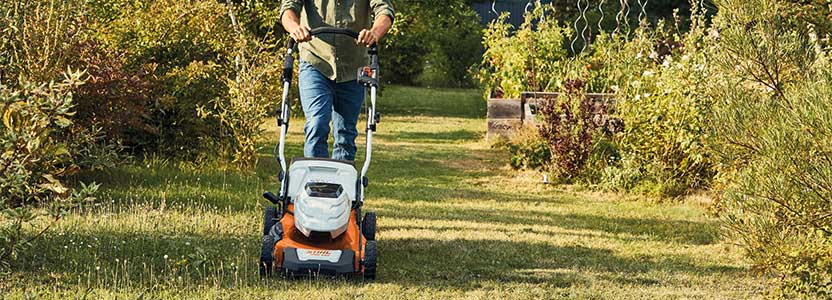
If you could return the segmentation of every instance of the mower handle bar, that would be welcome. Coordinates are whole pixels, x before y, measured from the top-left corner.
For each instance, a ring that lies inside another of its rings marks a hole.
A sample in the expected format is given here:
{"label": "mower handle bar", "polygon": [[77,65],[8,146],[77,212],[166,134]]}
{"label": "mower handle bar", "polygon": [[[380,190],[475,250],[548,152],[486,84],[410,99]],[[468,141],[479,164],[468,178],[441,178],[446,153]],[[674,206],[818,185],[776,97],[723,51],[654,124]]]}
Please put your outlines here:
{"label": "mower handle bar", "polygon": [[[294,65],[294,60],[293,53],[297,52],[298,43],[293,38],[289,38],[287,45],[287,54],[284,60],[283,73],[283,80],[286,81],[291,79],[292,73],[292,69]],[[330,27],[320,27],[310,31],[310,36],[316,36],[326,34],[344,35],[356,39],[359,37],[359,33],[350,29]],[[370,66],[377,69],[378,67],[378,47],[376,42],[369,46],[368,54],[370,54]]]}
{"label": "mower handle bar", "polygon": [[[311,36],[316,36],[326,34],[345,35],[357,39],[359,38],[359,33],[353,30],[349,29],[330,27],[321,27],[319,28],[313,29],[309,32]],[[298,43],[291,37],[287,43],[287,48],[291,49],[295,49]],[[370,46],[371,51],[376,50],[378,45],[375,43]]]}

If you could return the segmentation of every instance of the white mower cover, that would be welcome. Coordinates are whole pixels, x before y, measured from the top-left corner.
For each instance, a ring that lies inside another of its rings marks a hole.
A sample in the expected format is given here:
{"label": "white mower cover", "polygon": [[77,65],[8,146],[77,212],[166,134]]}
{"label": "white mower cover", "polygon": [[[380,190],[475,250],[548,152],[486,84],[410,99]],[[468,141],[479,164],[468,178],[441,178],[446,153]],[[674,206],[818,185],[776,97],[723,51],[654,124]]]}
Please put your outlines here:
{"label": "white mower cover", "polygon": [[289,171],[290,181],[288,195],[292,196],[294,207],[295,227],[308,237],[313,232],[329,232],[332,238],[336,238],[346,231],[350,219],[351,205],[355,197],[355,187],[357,180],[357,172],[354,167],[349,164],[332,161],[318,160],[300,160],[292,163]]}

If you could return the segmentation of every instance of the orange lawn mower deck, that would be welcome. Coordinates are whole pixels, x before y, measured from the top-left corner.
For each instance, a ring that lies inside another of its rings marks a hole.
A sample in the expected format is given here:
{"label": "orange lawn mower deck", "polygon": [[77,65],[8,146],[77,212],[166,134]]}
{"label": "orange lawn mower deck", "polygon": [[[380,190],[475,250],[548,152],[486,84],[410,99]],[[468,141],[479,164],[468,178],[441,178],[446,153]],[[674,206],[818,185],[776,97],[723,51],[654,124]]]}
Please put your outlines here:
{"label": "orange lawn mower deck", "polygon": [[283,275],[288,277],[309,276],[325,276],[348,275],[362,276],[369,279],[374,278],[377,253],[377,248],[375,238],[375,213],[369,212],[360,223],[355,216],[360,215],[360,209],[352,209],[347,229],[343,234],[334,239],[327,235],[322,234],[308,237],[295,228],[294,209],[293,205],[288,205],[288,211],[280,217],[277,209],[267,209],[265,218],[271,221],[266,222],[264,230],[269,230],[264,235],[264,253],[271,253],[273,262],[261,261],[261,268],[261,274],[268,277],[275,269]]}

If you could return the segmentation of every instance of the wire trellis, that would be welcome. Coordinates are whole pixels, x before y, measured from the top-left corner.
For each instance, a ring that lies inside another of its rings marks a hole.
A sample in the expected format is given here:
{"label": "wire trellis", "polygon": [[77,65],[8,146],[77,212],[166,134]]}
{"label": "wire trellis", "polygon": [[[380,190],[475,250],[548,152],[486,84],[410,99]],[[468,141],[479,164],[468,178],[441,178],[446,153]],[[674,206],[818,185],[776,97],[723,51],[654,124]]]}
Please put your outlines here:
{"label": "wire trellis", "polygon": [[[570,44],[570,48],[573,54],[578,55],[584,52],[587,48],[589,43],[592,38],[587,12],[592,5],[589,0],[576,0],[576,6],[579,13],[572,25],[575,32]],[[633,9],[630,4],[630,0],[619,0],[619,10],[615,16],[616,27],[612,32],[613,35],[618,35],[622,33],[629,34],[631,29],[630,22],[630,16]],[[640,24],[647,21],[647,14],[646,9],[649,0],[636,0],[638,13],[637,18]],[[599,33],[604,31],[603,24],[605,17],[604,6],[607,0],[599,0],[597,6],[599,17],[597,27]],[[577,52],[575,46],[579,40],[583,42],[581,49]]]}
{"label": "wire trellis", "polygon": [[[570,25],[574,31],[569,44],[572,55],[579,55],[588,49],[596,34],[607,32],[604,27],[605,23],[610,24],[613,17],[605,9],[615,8],[615,4],[609,0],[574,0],[577,11],[577,15]],[[639,26],[649,23],[647,11],[649,0],[634,0],[636,3],[631,3],[633,0],[618,0],[618,10],[614,16],[615,26],[610,33],[614,36],[631,35],[631,21],[637,20]],[[518,4],[524,13],[529,13],[544,5],[541,0],[529,0],[524,4]],[[490,12],[499,17],[498,0],[491,0]],[[483,11],[488,11],[487,3]],[[545,18],[545,16],[537,16],[537,18]],[[588,14],[592,14],[591,18]]]}

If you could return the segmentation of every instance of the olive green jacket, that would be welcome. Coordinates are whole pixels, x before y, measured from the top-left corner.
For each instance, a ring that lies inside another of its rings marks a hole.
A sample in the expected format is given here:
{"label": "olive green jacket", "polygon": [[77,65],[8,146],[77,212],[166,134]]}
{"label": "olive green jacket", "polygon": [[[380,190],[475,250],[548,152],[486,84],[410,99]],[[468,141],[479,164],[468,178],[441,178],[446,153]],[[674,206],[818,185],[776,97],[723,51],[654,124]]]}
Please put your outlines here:
{"label": "olive green jacket", "polygon": [[[323,27],[347,28],[358,32],[371,26],[371,14],[376,18],[386,15],[394,19],[394,10],[390,0],[282,0],[280,11],[281,20],[284,13],[291,9],[300,16],[302,26],[307,26],[312,29]],[[358,69],[368,64],[367,50],[365,46],[356,45],[354,39],[346,36],[328,35],[321,35],[309,42],[300,44],[300,58],[313,65],[316,69],[329,78],[338,82],[356,80]]]}

